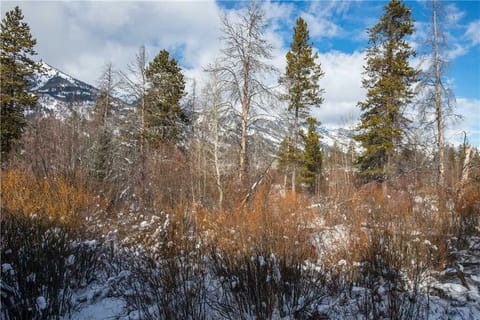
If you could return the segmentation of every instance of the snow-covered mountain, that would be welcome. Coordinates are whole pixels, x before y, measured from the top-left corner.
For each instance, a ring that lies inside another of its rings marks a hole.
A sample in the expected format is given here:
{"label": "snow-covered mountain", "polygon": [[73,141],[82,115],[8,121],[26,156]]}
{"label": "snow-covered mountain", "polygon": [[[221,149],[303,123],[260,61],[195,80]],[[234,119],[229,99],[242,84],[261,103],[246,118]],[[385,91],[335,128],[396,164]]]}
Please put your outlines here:
{"label": "snow-covered mountain", "polygon": [[342,128],[328,129],[324,127],[320,127],[318,130],[321,136],[321,143],[324,149],[328,150],[336,143],[337,147],[346,152],[352,142],[354,133],[352,129]]}
{"label": "snow-covered mountain", "polygon": [[100,90],[93,86],[77,79],[42,61],[40,64],[40,72],[36,72],[30,80],[30,90],[39,96],[39,108],[35,111],[45,114],[52,114],[59,118],[65,118],[72,114],[73,111],[85,118],[89,118],[95,100]]}
{"label": "snow-covered mountain", "polygon": [[57,100],[68,103],[76,103],[93,102],[98,94],[99,90],[93,86],[76,79],[69,75],[44,62],[41,62],[41,72],[35,74],[30,83],[31,90],[37,92],[42,95],[47,95]]}

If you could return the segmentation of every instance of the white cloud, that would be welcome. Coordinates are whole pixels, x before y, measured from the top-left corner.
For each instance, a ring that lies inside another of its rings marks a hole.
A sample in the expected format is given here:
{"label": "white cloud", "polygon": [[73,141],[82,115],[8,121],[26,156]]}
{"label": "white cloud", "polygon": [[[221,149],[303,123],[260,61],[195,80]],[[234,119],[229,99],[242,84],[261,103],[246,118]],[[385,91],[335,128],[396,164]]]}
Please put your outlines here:
{"label": "white cloud", "polygon": [[309,27],[310,35],[314,38],[330,38],[339,35],[342,31],[341,27],[331,21],[327,19],[321,18],[309,13],[305,13],[301,15],[307,23]]}
{"label": "white cloud", "polygon": [[316,16],[326,18],[328,18],[334,15],[342,15],[346,13],[352,4],[352,1],[348,0],[326,0],[322,1],[312,1],[308,9],[309,12],[314,12]]}
{"label": "white cloud", "polygon": [[465,16],[465,12],[461,10],[454,4],[445,5],[444,11],[445,13],[446,23],[454,25],[458,24],[461,19]]}
{"label": "white cloud", "polygon": [[468,24],[467,30],[465,34],[465,37],[471,41],[472,45],[476,45],[480,44],[480,20],[475,20],[477,21],[473,21]]}
{"label": "white cloud", "polygon": [[448,125],[445,134],[447,141],[456,144],[463,143],[464,131],[467,135],[467,138],[471,145],[480,146],[480,99],[456,98],[456,106],[454,113],[458,114],[463,116],[462,119],[453,123]]}
{"label": "white cloud", "polygon": [[219,45],[219,8],[213,0],[198,2],[96,2],[91,1],[79,2],[14,2],[2,3],[2,14],[17,4],[21,8],[34,36],[37,40],[36,50],[45,61],[80,79],[91,83],[95,83],[105,62],[111,61],[116,68],[124,68],[137,52],[139,46],[146,45],[151,58],[164,48],[182,57],[181,62],[189,68],[199,68],[211,61],[218,51]]}
{"label": "white cloud", "polygon": [[355,52],[351,54],[335,51],[331,51],[320,55],[319,59],[322,65],[322,68],[325,73],[325,77],[320,80],[320,87],[325,89],[324,104],[315,112],[315,116],[321,121],[324,126],[332,128],[342,126],[347,122],[357,121],[361,110],[356,106],[357,102],[365,99],[365,91],[362,87],[361,83],[364,61],[364,52]]}
{"label": "white cloud", "polygon": [[265,13],[265,17],[270,23],[270,27],[277,31],[281,31],[279,30],[284,24],[288,25],[293,26],[294,21],[295,17],[294,18],[295,9],[294,5],[291,3],[274,2],[266,1],[261,3],[262,9]]}
{"label": "white cloud", "polygon": [[445,56],[447,60],[447,61],[451,61],[455,59],[468,53],[469,51],[469,47],[461,44],[459,43],[454,43],[452,47],[447,50]]}
{"label": "white cloud", "polygon": [[331,38],[344,35],[347,33],[339,24],[335,22],[335,17],[345,14],[351,5],[351,1],[329,0],[324,1],[312,1],[307,9],[301,12],[300,15],[304,18],[308,25],[311,37],[314,38]]}

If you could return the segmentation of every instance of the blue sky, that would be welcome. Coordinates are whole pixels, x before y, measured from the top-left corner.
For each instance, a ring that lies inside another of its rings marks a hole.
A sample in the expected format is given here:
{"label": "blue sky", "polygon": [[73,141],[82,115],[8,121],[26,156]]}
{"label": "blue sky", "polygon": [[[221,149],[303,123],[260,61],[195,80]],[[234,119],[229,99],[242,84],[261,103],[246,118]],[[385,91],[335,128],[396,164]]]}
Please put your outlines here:
{"label": "blue sky", "polygon": [[[187,76],[201,84],[205,76],[203,69],[215,60],[222,46],[219,40],[221,23],[219,17],[224,13],[230,15],[246,6],[246,2],[202,0],[198,1],[84,1],[62,2],[24,1],[18,2],[2,1],[0,8],[2,16],[16,4],[22,8],[25,18],[38,42],[37,49],[38,57],[79,79],[95,84],[105,63],[110,61],[118,69],[125,69],[141,45],[145,44],[151,58],[165,47],[179,59]],[[326,128],[353,127],[360,113],[355,103],[364,99],[366,93],[361,87],[365,48],[368,44],[366,29],[377,22],[387,1],[329,1],[308,2],[270,1],[260,2],[266,14],[268,26],[265,36],[274,47],[272,64],[282,71],[296,18],[301,15],[308,23],[312,41],[319,54],[319,59],[326,74],[319,84],[325,89],[325,103],[314,113]],[[446,53],[450,60],[450,66],[446,77],[456,96],[457,102],[456,112],[463,116],[463,121],[450,124],[446,134],[448,140],[453,143],[461,141],[461,132],[466,131],[472,144],[480,147],[480,1],[441,1],[446,13],[444,27],[450,41]],[[428,27],[430,1],[406,1],[406,5],[411,7],[417,30],[411,41],[421,51],[421,40]],[[420,59],[414,59],[413,63],[418,64]]]}

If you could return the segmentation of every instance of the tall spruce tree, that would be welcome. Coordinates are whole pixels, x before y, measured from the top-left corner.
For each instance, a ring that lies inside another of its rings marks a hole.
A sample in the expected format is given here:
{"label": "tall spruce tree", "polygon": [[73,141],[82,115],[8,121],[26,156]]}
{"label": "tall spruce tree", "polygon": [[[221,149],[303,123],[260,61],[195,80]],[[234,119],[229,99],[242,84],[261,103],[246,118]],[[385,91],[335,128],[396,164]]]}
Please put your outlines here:
{"label": "tall spruce tree", "polygon": [[394,159],[399,147],[407,120],[402,113],[402,108],[409,104],[413,95],[411,85],[415,80],[418,72],[409,65],[409,59],[415,56],[415,52],[404,38],[413,33],[414,27],[410,9],[400,0],[391,0],[384,8],[384,13],[379,22],[372,28],[368,30],[370,45],[367,50],[364,77],[362,84],[367,91],[366,100],[357,104],[362,109],[361,120],[354,138],[362,144],[363,151],[357,160],[361,174],[368,180],[384,181],[391,174],[394,163]]}
{"label": "tall spruce tree", "polygon": [[286,56],[287,64],[284,76],[280,78],[280,83],[284,84],[288,91],[286,98],[289,104],[287,109],[293,113],[293,127],[292,140],[293,146],[292,181],[292,191],[295,191],[296,183],[297,166],[299,159],[299,132],[302,119],[306,119],[309,115],[310,108],[313,106],[317,107],[322,104],[323,100],[322,96],[323,90],[319,88],[318,81],[324,74],[318,61],[318,54],[313,52],[312,44],[309,42],[310,38],[307,23],[300,17],[299,17],[294,28],[293,38],[290,49]]}
{"label": "tall spruce tree", "polygon": [[0,45],[1,49],[0,64],[0,94],[1,116],[1,157],[3,161],[11,149],[13,141],[20,137],[26,124],[24,113],[25,108],[33,106],[37,103],[37,97],[29,92],[28,80],[39,67],[31,58],[37,53],[33,50],[37,42],[31,35],[29,26],[23,20],[23,15],[21,10],[18,6],[6,13],[5,17],[1,22]]}
{"label": "tall spruce tree", "polygon": [[310,116],[307,120],[308,127],[307,134],[303,136],[304,140],[304,151],[301,158],[300,181],[308,185],[310,192],[315,192],[318,187],[318,178],[321,172],[322,166],[322,152],[320,144],[320,136],[317,130],[318,121]]}
{"label": "tall spruce tree", "polygon": [[149,86],[146,96],[146,101],[147,105],[145,118],[147,131],[148,140],[152,143],[156,143],[160,141],[165,141],[176,142],[180,139],[181,127],[189,122],[186,114],[180,104],[180,100],[185,94],[185,80],[182,71],[177,62],[174,58],[170,56],[168,51],[162,50],[149,64],[146,71],[146,75]]}

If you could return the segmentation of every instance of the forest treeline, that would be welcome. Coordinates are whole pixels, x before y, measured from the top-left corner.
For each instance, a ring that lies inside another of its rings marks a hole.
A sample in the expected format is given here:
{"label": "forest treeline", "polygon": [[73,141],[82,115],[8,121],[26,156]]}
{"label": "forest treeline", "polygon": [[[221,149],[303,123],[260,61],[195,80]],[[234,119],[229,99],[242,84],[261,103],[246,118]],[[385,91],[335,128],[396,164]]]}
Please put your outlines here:
{"label": "forest treeline", "polygon": [[[447,144],[444,135],[447,119],[454,116],[454,98],[446,83],[445,36],[438,1],[431,2],[431,31],[426,35],[428,67],[419,69],[411,64],[416,54],[408,40],[415,30],[410,10],[403,1],[390,0],[376,24],[369,29],[362,85],[367,94],[358,104],[362,116],[350,135],[330,146],[323,144],[314,110],[324,103],[324,92],[318,81],[325,75],[304,19],[297,18],[283,72],[272,66],[272,47],[265,37],[266,23],[260,4],[252,2],[234,17],[222,16],[222,49],[218,58],[205,68],[209,80],[199,88],[186,91],[186,80],[178,61],[165,49],[149,60],[143,45],[125,71],[117,71],[111,63],[105,66],[98,83],[99,90],[91,114],[85,117],[74,111],[64,119],[29,111],[37,110],[37,93],[28,91],[31,76],[43,70],[33,59],[36,43],[19,7],[7,12],[1,23],[1,72],[2,242],[2,319],[49,319],[71,314],[79,303],[72,298],[74,292],[96,282],[108,283],[109,293],[126,299],[128,311],[138,311],[144,319],[283,318],[317,319],[322,316],[317,307],[327,300],[345,295],[345,304],[332,311],[346,317],[356,313],[367,319],[428,319],[430,287],[425,282],[436,271],[451,265],[452,247],[464,245],[459,239],[478,234],[480,202],[480,153],[466,142],[457,146]],[[281,143],[277,146],[253,129],[266,111],[272,114],[274,105],[286,106]],[[130,94],[128,106],[118,98],[119,91]],[[365,288],[359,296],[352,287]],[[415,110],[416,120],[407,116]]]}

